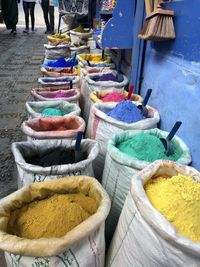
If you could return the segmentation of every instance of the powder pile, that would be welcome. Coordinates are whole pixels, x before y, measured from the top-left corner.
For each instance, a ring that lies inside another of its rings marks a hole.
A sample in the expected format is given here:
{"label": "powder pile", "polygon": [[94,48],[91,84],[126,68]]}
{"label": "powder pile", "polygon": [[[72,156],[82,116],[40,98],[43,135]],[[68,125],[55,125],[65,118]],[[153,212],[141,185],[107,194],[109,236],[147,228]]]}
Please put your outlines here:
{"label": "powder pile", "polygon": [[165,178],[161,177],[154,179],[150,179],[145,185],[145,190],[148,197],[153,206],[167,218],[167,220],[173,224],[178,232],[192,240],[196,242],[200,242],[200,215],[199,211],[200,207],[200,183],[192,179],[191,177],[179,174],[170,178]]}
{"label": "powder pile", "polygon": [[95,82],[102,81],[110,81],[117,82],[117,77],[111,73],[108,73],[104,74],[100,76],[95,76],[91,79],[94,80]]}
{"label": "powder pile", "polygon": [[61,110],[56,108],[46,108],[42,110],[41,114],[48,117],[55,116],[64,116],[65,114],[66,113]]}
{"label": "powder pile", "polygon": [[44,200],[36,201],[24,206],[18,210],[14,211],[11,215],[8,229],[11,233],[24,238],[32,239],[57,237],[61,237],[68,233],[71,230],[89,217],[96,212],[97,208],[97,204],[95,200],[82,194],[81,192],[77,194],[56,194]]}
{"label": "powder pile", "polygon": [[166,156],[164,147],[160,140],[157,136],[151,134],[141,133],[128,140],[122,142],[118,145],[117,146],[120,151],[132,157],[149,162],[152,162],[159,159],[165,159],[169,160],[176,161],[181,157],[182,153],[180,147],[179,149],[173,140],[172,141],[173,151],[172,155]]}
{"label": "powder pile", "polygon": [[47,92],[39,94],[43,96],[43,97],[50,98],[65,98],[74,96],[76,93],[72,92],[62,92],[54,93],[50,92],[52,93],[45,93]]}
{"label": "powder pile", "polygon": [[124,93],[118,92],[113,92],[111,93],[106,94],[103,98],[102,96],[101,100],[104,102],[120,102],[124,100],[125,100],[125,98],[123,94]]}
{"label": "powder pile", "polygon": [[112,110],[107,113],[107,115],[117,120],[127,123],[134,123],[144,119],[146,118],[141,114],[141,111],[137,108],[138,107],[129,100],[125,101],[122,101],[117,104]]}

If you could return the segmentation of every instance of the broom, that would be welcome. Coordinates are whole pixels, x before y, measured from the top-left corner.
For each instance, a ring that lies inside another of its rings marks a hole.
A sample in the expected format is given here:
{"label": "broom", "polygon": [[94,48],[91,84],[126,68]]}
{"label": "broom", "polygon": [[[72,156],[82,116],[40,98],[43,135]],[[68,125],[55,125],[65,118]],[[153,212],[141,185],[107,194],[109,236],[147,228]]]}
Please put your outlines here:
{"label": "broom", "polygon": [[174,11],[168,10],[164,10],[161,8],[160,1],[156,0],[154,2],[154,10],[153,12],[149,12],[151,4],[146,2],[150,1],[149,0],[145,0],[146,11],[147,15],[145,23],[143,27],[143,28],[138,36],[138,38],[145,40],[160,41],[168,40],[177,38],[176,37],[174,28],[173,19]]}

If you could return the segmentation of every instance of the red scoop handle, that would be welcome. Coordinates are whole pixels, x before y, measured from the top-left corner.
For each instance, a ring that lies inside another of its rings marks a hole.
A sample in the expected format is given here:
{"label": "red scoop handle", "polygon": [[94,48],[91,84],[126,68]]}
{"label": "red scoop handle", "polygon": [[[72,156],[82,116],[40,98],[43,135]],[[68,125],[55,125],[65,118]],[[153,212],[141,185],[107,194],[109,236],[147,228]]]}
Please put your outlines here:
{"label": "red scoop handle", "polygon": [[127,99],[130,100],[132,94],[134,89],[134,85],[132,83],[129,88],[128,96]]}

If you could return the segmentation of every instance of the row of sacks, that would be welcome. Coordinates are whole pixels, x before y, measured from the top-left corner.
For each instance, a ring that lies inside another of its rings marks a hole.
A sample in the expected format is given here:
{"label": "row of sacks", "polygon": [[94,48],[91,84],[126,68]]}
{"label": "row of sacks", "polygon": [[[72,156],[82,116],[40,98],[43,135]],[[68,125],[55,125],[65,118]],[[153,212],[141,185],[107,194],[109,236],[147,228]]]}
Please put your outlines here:
{"label": "row of sacks", "polygon": [[[180,174],[192,177],[194,181],[200,182],[200,173],[195,169],[169,161],[160,160],[149,165],[139,172],[132,176],[130,180],[130,185],[118,224],[111,243],[109,247],[105,263],[105,245],[104,230],[105,222],[110,209],[110,200],[106,192],[100,184],[93,178],[85,176],[72,177],[39,183],[35,183],[21,189],[5,198],[0,201],[1,206],[0,215],[0,248],[5,251],[6,260],[9,267],[16,266],[47,266],[68,266],[69,262],[74,266],[89,267],[87,266],[108,267],[115,267],[146,266],[155,267],[176,266],[180,267],[185,266],[191,266],[198,267],[200,263],[199,251],[200,247],[199,243],[195,242],[181,234],[177,230],[151,203],[144,189],[144,185],[150,180],[161,176],[171,178],[172,176]],[[95,213],[61,238],[54,238],[28,239],[19,237],[9,233],[7,229],[12,211],[21,208],[22,206],[35,200],[42,199],[54,194],[64,194],[73,193],[82,193],[96,200],[98,207]]]}

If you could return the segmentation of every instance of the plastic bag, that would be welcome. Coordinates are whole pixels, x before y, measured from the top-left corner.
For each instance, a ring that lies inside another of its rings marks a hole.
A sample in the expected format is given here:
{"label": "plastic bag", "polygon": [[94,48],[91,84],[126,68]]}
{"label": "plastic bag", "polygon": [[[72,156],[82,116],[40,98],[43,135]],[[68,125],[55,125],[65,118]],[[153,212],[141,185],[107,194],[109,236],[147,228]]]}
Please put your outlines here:
{"label": "plastic bag", "polygon": [[69,77],[63,76],[65,77],[52,78],[54,77],[42,77],[38,79],[39,85],[40,83],[42,87],[46,87],[63,88],[68,89],[70,86],[70,81],[72,81],[73,87],[79,87],[79,84],[80,80],[79,76],[67,76]]}
{"label": "plastic bag", "polygon": [[28,140],[33,139],[76,139],[77,133],[80,132],[84,132],[85,130],[85,123],[83,119],[82,118],[75,115],[69,115],[71,116],[63,117],[53,117],[39,118],[29,119],[28,121],[24,121],[21,126],[22,131],[26,135]]}
{"label": "plastic bag", "polygon": [[[138,172],[150,164],[150,162],[139,160],[136,158],[130,157],[120,151],[115,145],[127,140],[128,140],[141,133],[147,133],[166,138],[168,134],[167,132],[156,129],[152,129],[143,131],[139,130],[120,132],[122,133],[117,134],[108,142],[107,151],[102,181],[103,186],[108,193],[112,201],[112,207],[109,216],[107,220],[106,229],[106,236],[110,242],[113,234],[126,198],[128,192],[130,187],[132,177]],[[173,140],[178,148],[182,151],[182,156],[176,161],[181,164],[188,165],[191,163],[191,155],[189,149],[185,143],[176,135]]]}
{"label": "plastic bag", "polygon": [[[106,114],[110,110],[114,108],[117,104],[108,104],[96,103],[91,107],[90,115],[87,127],[86,134],[87,138],[91,138],[95,140],[99,143],[101,148],[100,153],[98,157],[94,162],[95,170],[95,174],[100,180],[102,175],[104,166],[105,159],[107,148],[107,141],[111,138],[117,133],[121,132],[125,130],[142,130],[156,128],[159,121],[160,121],[160,117],[158,111],[152,107],[148,106],[147,107],[149,111],[149,118],[130,124],[116,120]],[[136,106],[139,103],[135,102]]]}
{"label": "plastic bag", "polygon": [[52,45],[44,44],[45,52],[45,58],[49,60],[56,60],[56,59],[64,57],[65,58],[70,56],[69,45],[64,44],[53,46],[55,45]]}
{"label": "plastic bag", "polygon": [[[84,139],[81,143],[81,149],[80,153],[84,153],[87,154],[86,158],[78,163],[57,165],[54,164],[50,166],[44,167],[30,163],[27,162],[32,162],[32,159],[34,159],[33,163],[37,157],[45,156],[56,151],[60,151],[65,153],[70,151],[75,145],[75,141],[67,140],[38,140],[22,142],[17,142],[12,144],[12,152],[13,152],[18,171],[18,186],[19,188],[23,186],[28,185],[32,183],[61,178],[65,176],[70,176],[85,175],[94,176],[92,163],[97,156],[99,152],[99,147],[98,143],[92,140]],[[43,166],[49,165],[49,162],[46,162],[44,158],[43,162]],[[59,161],[59,156],[55,160]]]}
{"label": "plastic bag", "polygon": [[44,117],[46,116],[41,113],[47,108],[53,108],[61,110],[62,112],[66,114],[63,116],[75,115],[79,116],[81,112],[81,111],[78,105],[73,103],[71,103],[64,101],[41,101],[37,102],[26,102],[25,107],[29,118],[37,118]]}
{"label": "plastic bag", "polygon": [[[105,248],[104,227],[106,217],[110,208],[110,200],[106,193],[100,184],[93,178],[85,176],[80,176],[78,177],[67,177],[63,179],[41,183],[37,183],[23,188],[5,198],[0,201],[1,206],[0,215],[0,248],[5,251],[5,254],[8,267],[19,266],[27,267],[46,266],[55,266],[59,267],[68,266],[76,266],[87,267],[89,266],[104,267]],[[6,230],[11,211],[35,200],[42,199],[47,197],[52,194],[59,193],[74,193],[80,192],[96,200],[98,207],[97,212],[80,224],[61,238],[48,238],[32,239],[21,238],[7,233]]]}
{"label": "plastic bag", "polygon": [[113,239],[108,254],[107,262],[106,266],[113,267],[131,267],[129,266],[141,267],[145,266],[152,267],[160,267],[173,266],[180,267],[187,266],[200,267],[200,255],[199,257],[200,245],[198,242],[194,242],[178,233],[172,224],[159,212],[153,207],[145,193],[143,186],[150,178],[157,176],[165,176],[170,177],[179,173],[194,177],[194,179],[200,182],[200,174],[194,169],[190,167],[179,165],[170,161],[156,161],[144,169],[140,172],[133,176],[130,191],[127,196]]}
{"label": "plastic bag", "polygon": [[31,91],[32,96],[33,96],[36,101],[65,101],[74,103],[78,104],[79,103],[80,95],[80,91],[77,89],[76,88],[67,90],[69,89],[52,88],[46,87],[44,88],[33,88]]}

